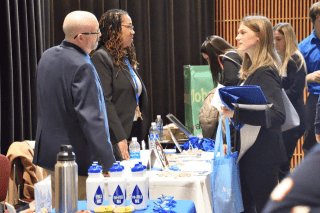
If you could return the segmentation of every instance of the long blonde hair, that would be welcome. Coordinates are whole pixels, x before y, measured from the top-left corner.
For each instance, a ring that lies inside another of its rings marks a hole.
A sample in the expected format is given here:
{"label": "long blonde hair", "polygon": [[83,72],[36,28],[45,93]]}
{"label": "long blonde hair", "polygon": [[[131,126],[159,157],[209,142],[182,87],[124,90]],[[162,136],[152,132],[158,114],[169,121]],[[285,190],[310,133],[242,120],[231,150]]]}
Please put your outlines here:
{"label": "long blonde hair", "polygon": [[297,55],[300,61],[300,66],[298,67],[298,71],[303,65],[306,71],[306,64],[304,58],[299,50],[298,45],[297,39],[294,31],[290,23],[278,23],[273,27],[273,31],[277,31],[283,35],[284,35],[285,40],[285,44],[286,46],[284,56],[281,57],[282,63],[282,68],[280,72],[281,77],[282,76],[287,76],[287,66],[290,59],[294,60],[293,59],[292,57],[295,53]]}
{"label": "long blonde hair", "polygon": [[248,78],[252,74],[260,67],[267,66],[272,67],[280,73],[281,63],[280,58],[275,49],[273,37],[273,33],[272,26],[270,20],[263,16],[247,16],[239,23],[244,25],[250,29],[255,32],[259,39],[251,57],[251,59],[247,53],[244,54],[244,58],[242,67],[240,71],[240,79],[244,80]]}

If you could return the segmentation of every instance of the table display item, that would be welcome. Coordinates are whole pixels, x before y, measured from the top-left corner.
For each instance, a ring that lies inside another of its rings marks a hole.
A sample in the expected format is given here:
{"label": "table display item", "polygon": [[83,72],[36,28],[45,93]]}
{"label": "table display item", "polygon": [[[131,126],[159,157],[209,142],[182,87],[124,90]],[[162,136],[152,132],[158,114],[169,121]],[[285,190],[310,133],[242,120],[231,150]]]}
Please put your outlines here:
{"label": "table display item", "polygon": [[146,145],[144,140],[142,140],[141,143],[141,148],[142,150],[146,150]]}
{"label": "table display item", "polygon": [[124,207],[117,207],[114,211],[114,213],[131,213],[135,211],[135,207],[133,206],[128,206]]}
{"label": "table display item", "polygon": [[96,207],[103,206],[104,198],[104,177],[102,174],[102,167],[95,163],[88,169],[88,177],[86,181],[86,187],[87,205],[87,209],[93,211]]}
{"label": "table display item", "polygon": [[138,164],[136,164],[131,170],[132,177],[129,180],[129,195],[130,205],[135,207],[136,210],[142,210],[146,209],[148,205],[147,200],[147,180],[143,173],[144,168],[142,167]]}
{"label": "table display item", "polygon": [[203,133],[199,122],[199,116],[200,110],[203,104],[204,100],[208,93],[216,87],[216,83],[213,83],[212,76],[209,65],[184,65],[184,98],[185,120],[185,125],[192,134],[196,136]]}
{"label": "table display item", "polygon": [[156,147],[155,145],[156,141],[160,140],[159,139],[159,131],[157,127],[155,122],[152,122],[151,125],[149,132],[149,150],[155,149]]}
{"label": "table display item", "polygon": [[109,171],[110,173],[110,177],[108,180],[108,198],[109,204],[119,206],[117,207],[126,206],[126,194],[127,184],[125,179],[123,175],[124,166],[120,165],[119,161],[111,167]]}
{"label": "table display item", "polygon": [[147,202],[147,206],[149,206],[150,197],[149,190],[149,177],[147,173],[147,167],[143,165],[142,166],[142,162],[139,162],[139,166],[142,167],[143,167],[144,171],[143,169],[143,174],[146,178],[147,188],[147,192],[146,192],[147,194],[147,198],[146,196],[147,201],[145,202]]}
{"label": "table display item", "polygon": [[57,162],[55,165],[55,207],[57,212],[71,213],[75,213],[78,209],[78,166],[75,161],[76,157],[72,149],[72,145],[60,145],[60,151],[57,155]]}
{"label": "table display item", "polygon": [[114,205],[110,205],[106,206],[101,206],[97,207],[93,210],[94,212],[95,213],[113,213],[116,208],[116,206]]}
{"label": "table display item", "polygon": [[138,142],[137,141],[137,137],[132,137],[132,141],[129,146],[130,159],[140,159],[140,146]]}
{"label": "table display item", "polygon": [[157,127],[159,131],[159,140],[162,141],[163,141],[163,120],[161,119],[161,115],[157,115],[157,119],[155,121]]}
{"label": "table display item", "polygon": [[42,212],[43,209],[45,209],[50,212],[52,211],[52,189],[51,184],[52,180],[51,179],[51,175],[48,175],[47,177],[40,181],[34,184],[34,192],[35,200],[34,205],[36,213],[37,212]]}
{"label": "table display item", "polygon": [[194,134],[191,133],[186,126],[185,126],[172,114],[170,113],[165,116],[178,127],[188,138],[193,137],[194,137]]}
{"label": "table display item", "polygon": [[153,210],[155,211],[153,212],[166,213],[172,213],[176,212],[172,209],[175,207],[177,202],[174,200],[172,199],[175,197],[171,196],[168,196],[162,195],[162,197],[158,197],[159,201],[156,201],[154,202],[155,206]]}

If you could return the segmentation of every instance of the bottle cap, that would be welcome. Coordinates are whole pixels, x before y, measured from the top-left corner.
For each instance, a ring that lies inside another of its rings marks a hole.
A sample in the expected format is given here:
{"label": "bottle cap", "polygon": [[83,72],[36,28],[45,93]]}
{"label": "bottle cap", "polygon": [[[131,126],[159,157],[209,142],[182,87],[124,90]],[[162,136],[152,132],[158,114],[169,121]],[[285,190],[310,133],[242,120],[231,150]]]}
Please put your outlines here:
{"label": "bottle cap", "polygon": [[131,169],[132,172],[140,172],[144,170],[143,165],[138,164],[134,164],[136,165],[132,168]]}
{"label": "bottle cap", "polygon": [[157,118],[160,119],[161,119],[161,115],[157,115]]}
{"label": "bottle cap", "polygon": [[75,154],[76,153],[72,152],[72,146],[70,145],[61,145],[60,147],[60,151],[57,155],[57,161],[75,161],[76,157],[75,158]]}
{"label": "bottle cap", "polygon": [[124,168],[121,164],[120,166],[120,163],[117,163],[113,164],[113,166],[108,170],[111,172],[120,172],[124,170]]}
{"label": "bottle cap", "polygon": [[102,167],[98,165],[94,165],[90,166],[90,168],[88,169],[88,173],[100,173],[102,171]]}
{"label": "bottle cap", "polygon": [[151,123],[152,126],[156,126],[156,123],[154,122]]}
{"label": "bottle cap", "polygon": [[146,170],[146,166],[141,163],[143,162],[139,162],[139,166],[141,167],[142,166],[144,170]]}
{"label": "bottle cap", "polygon": [[137,142],[137,137],[132,137],[132,142],[135,141]]}

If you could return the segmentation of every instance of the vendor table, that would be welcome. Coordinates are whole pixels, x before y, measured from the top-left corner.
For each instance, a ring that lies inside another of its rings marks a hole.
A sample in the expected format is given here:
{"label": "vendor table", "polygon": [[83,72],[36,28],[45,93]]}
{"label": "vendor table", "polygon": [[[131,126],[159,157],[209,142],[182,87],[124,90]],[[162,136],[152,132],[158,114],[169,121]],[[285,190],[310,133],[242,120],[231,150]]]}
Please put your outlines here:
{"label": "vendor table", "polygon": [[[174,196],[174,200],[189,200],[194,202],[197,212],[201,212],[212,213],[211,187],[210,176],[210,172],[211,166],[205,161],[191,161],[183,165],[179,166],[184,172],[190,169],[191,177],[180,177],[174,178],[173,176],[165,177],[161,177],[156,173],[161,173],[161,171],[147,171],[147,174],[149,174],[149,185],[150,199],[157,199],[163,195],[170,196]],[[107,196],[108,190],[108,178],[105,178],[105,191]],[[176,150],[165,150],[166,153],[171,153]],[[127,166],[128,162],[121,161],[121,164]],[[130,175],[127,170],[125,173],[126,177]],[[203,174],[201,174],[200,170],[207,171]],[[145,157],[145,153],[141,152],[143,153],[142,158]],[[210,159],[210,157],[206,157],[206,159]],[[141,160],[145,163],[145,159]]]}
{"label": "vendor table", "polygon": [[149,179],[149,183],[150,199],[156,199],[163,194],[169,196],[174,196],[174,199],[189,200],[193,201],[195,204],[197,212],[202,212],[211,213],[212,211],[211,191],[210,174],[203,176],[179,177],[175,179],[174,177],[153,177]]}
{"label": "vendor table", "polygon": [[[196,213],[196,211],[195,206],[193,202],[188,200],[177,200],[176,207],[172,210],[178,213],[182,212],[185,213]],[[148,208],[144,210],[137,210],[134,212],[139,213],[152,213],[154,212],[153,209],[155,205],[155,204],[152,202],[156,200],[150,200],[150,204]],[[82,201],[78,201],[78,210],[85,210],[87,209],[87,205],[85,200],[80,200]],[[109,205],[108,202],[108,200],[104,200],[104,205]],[[130,205],[130,201],[128,200],[127,199],[127,203],[128,207]],[[55,209],[53,209],[52,213],[55,213]]]}

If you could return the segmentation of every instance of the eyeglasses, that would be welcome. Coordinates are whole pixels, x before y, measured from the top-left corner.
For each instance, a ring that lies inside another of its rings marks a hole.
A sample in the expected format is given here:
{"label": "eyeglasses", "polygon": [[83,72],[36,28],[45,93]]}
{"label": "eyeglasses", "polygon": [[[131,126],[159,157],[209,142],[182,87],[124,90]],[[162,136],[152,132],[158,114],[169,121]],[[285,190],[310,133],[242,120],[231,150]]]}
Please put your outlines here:
{"label": "eyeglasses", "polygon": [[132,25],[120,25],[126,27],[127,28],[131,31],[134,31],[134,26]]}
{"label": "eyeglasses", "polygon": [[85,35],[96,34],[100,34],[100,29],[98,29],[97,32],[89,33],[82,33],[78,34],[73,38],[76,39],[78,35],[82,34]]}

